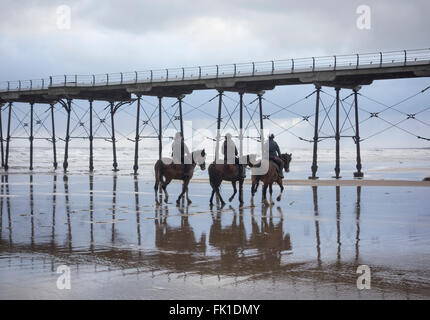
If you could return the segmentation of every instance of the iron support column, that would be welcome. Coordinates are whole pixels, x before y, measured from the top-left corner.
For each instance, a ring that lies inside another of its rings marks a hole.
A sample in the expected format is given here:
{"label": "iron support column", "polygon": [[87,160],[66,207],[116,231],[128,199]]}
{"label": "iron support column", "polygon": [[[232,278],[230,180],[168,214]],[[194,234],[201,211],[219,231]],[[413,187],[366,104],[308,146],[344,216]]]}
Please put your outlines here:
{"label": "iron support column", "polygon": [[217,126],[216,143],[215,156],[215,160],[216,162],[219,158],[220,145],[221,131],[220,133],[221,128],[221,124],[222,106],[222,101],[223,91],[220,91],[219,89],[219,102],[218,107]]}
{"label": "iron support column", "polygon": [[2,118],[3,104],[0,104],[0,136],[1,148],[0,146],[1,152],[1,167],[4,167],[4,156],[3,139],[3,133],[2,122]]}
{"label": "iron support column", "polygon": [[89,109],[90,107],[89,114],[90,123],[89,128],[89,146],[90,150],[89,163],[89,171],[92,172],[94,171],[93,154],[93,138],[94,140],[93,133],[93,99],[89,100]]}
{"label": "iron support column", "polygon": [[180,131],[183,138],[184,138],[184,132],[183,121],[182,104],[182,100],[184,96],[179,96],[178,99],[179,109],[180,125]]}
{"label": "iron support column", "polygon": [[138,158],[139,142],[140,136],[139,132],[140,116],[141,101],[141,97],[139,94],[137,97],[137,102],[136,121],[136,125],[135,144],[134,163],[133,167],[134,173],[135,174],[137,174],[138,168]]}
{"label": "iron support column", "polygon": [[64,172],[66,172],[68,167],[68,151],[70,136],[70,125],[71,107],[72,99],[67,99],[67,123],[66,128],[65,147],[64,160],[63,164],[63,168]]}
{"label": "iron support column", "polygon": [[116,146],[115,132],[114,121],[114,112],[115,114],[114,106],[114,102],[112,101],[110,102],[111,124],[111,131],[112,129],[111,136],[112,141],[113,159],[113,171],[118,171],[117,167],[118,167],[117,161]]}
{"label": "iron support column", "polygon": [[263,159],[264,149],[264,136],[263,129],[264,131],[263,122],[263,117],[262,100],[262,96],[264,93],[265,92],[260,92],[258,93],[259,107],[259,112],[260,130],[260,135],[261,147],[262,157]]}
{"label": "iron support column", "polygon": [[29,136],[30,144],[30,165],[29,169],[32,170],[33,170],[33,142],[34,138],[33,133],[33,118],[34,108],[34,104],[32,101],[30,104],[31,109],[30,112],[30,138]]}
{"label": "iron support column", "polygon": [[55,130],[54,111],[54,105],[52,102],[50,105],[51,117],[52,133],[53,159],[53,163],[54,169],[57,169],[58,165],[57,161],[56,148],[56,141]]}
{"label": "iron support column", "polygon": [[336,93],[336,131],[335,135],[336,145],[336,157],[335,174],[335,178],[338,179],[340,178],[340,128],[339,123],[340,125],[339,118],[339,107],[340,102],[339,95],[340,88],[336,87],[335,89]]}
{"label": "iron support column", "polygon": [[245,93],[241,92],[239,94],[240,98],[240,102],[239,107],[240,108],[239,113],[240,111],[239,118],[239,130],[240,128],[239,137],[239,154],[241,158],[243,155],[243,94]]}
{"label": "iron support column", "polygon": [[354,90],[353,88],[354,95],[355,115],[355,133],[356,154],[356,167],[357,171],[355,172],[354,173],[354,177],[357,178],[362,178],[363,176],[363,172],[361,172],[362,167],[361,162],[360,144],[359,125],[358,104],[358,90],[356,87]]}
{"label": "iron support column", "polygon": [[159,132],[158,136],[159,144],[159,160],[163,159],[162,158],[162,97],[160,96],[158,97],[159,101]]}
{"label": "iron support column", "polygon": [[[242,160],[243,154],[243,96],[244,92],[239,92],[240,101],[239,106],[239,153],[240,161]],[[243,181],[239,183],[239,201],[243,202]],[[240,175],[244,175],[246,163],[243,163],[239,162],[242,166],[242,172],[240,172]]]}
{"label": "iron support column", "polygon": [[5,166],[4,167],[7,172],[8,169],[9,149],[10,141],[10,135],[11,117],[11,112],[12,102],[9,103],[8,121],[7,133],[6,148]]}
{"label": "iron support column", "polygon": [[316,85],[316,98],[315,119],[314,127],[313,150],[313,159],[311,168],[312,172],[312,176],[308,178],[311,179],[319,179],[316,175],[317,169],[318,169],[317,162],[318,142],[319,136],[318,138],[319,130],[319,111],[320,93],[321,87],[318,85]]}

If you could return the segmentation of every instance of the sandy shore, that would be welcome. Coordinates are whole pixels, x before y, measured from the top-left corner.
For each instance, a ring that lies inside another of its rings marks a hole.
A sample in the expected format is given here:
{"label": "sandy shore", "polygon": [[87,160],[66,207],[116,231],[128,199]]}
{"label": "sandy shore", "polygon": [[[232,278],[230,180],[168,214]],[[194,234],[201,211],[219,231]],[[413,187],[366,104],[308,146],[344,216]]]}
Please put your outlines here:
{"label": "sandy shore", "polygon": [[[318,179],[314,180],[310,179],[284,179],[284,185],[299,186],[372,186],[403,187],[407,186],[420,187],[430,187],[430,181],[408,180],[399,180],[389,179],[385,180],[359,179]],[[0,175],[18,176],[27,175],[39,176],[48,175],[52,176],[56,174],[58,176],[62,176],[64,175],[53,172],[14,172],[8,173],[0,172]],[[90,176],[88,175],[97,176],[112,176],[112,171],[104,173],[76,173],[66,174],[69,176]],[[209,182],[208,177],[193,177],[190,183],[197,183],[208,184]],[[133,176],[129,173],[117,172],[116,176]],[[148,178],[142,175],[138,175],[139,179],[148,180]],[[247,184],[251,184],[251,179],[247,178],[244,183]],[[172,183],[181,182],[178,180],[173,180]],[[149,177],[149,181],[153,181],[153,177]]]}

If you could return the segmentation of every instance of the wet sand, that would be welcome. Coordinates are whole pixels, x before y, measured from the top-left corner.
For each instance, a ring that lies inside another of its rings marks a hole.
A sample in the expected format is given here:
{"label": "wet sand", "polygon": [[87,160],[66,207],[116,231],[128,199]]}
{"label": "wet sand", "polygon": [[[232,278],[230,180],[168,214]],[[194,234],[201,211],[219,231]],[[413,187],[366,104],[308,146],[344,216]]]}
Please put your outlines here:
{"label": "wet sand", "polygon": [[[287,180],[283,199],[270,207],[261,206],[259,191],[254,207],[249,206],[249,185],[244,188],[245,205],[240,207],[237,198],[223,207],[209,205],[210,186],[203,179],[194,181],[189,187],[193,204],[176,206],[175,201],[181,185],[173,182],[168,188],[171,203],[155,206],[152,182],[140,177],[136,179],[130,175],[69,175],[65,181],[62,175],[39,175],[14,174],[2,177],[0,196],[1,215],[0,236],[0,299],[299,299],[430,299],[430,227],[429,182],[358,180]],[[357,266],[364,264],[371,268],[371,290],[357,290]],[[58,290],[56,284],[59,275],[56,271],[61,264],[71,268],[71,290]],[[233,191],[229,184],[223,184],[222,193],[226,199]],[[275,186],[274,195],[279,192]]]}
{"label": "wet sand", "polygon": [[[430,187],[430,181],[401,180],[378,180],[356,179],[352,180],[344,179],[333,179],[329,180],[325,179],[314,179],[316,180],[309,179],[305,180],[299,179],[284,179],[283,182],[284,185],[298,186],[407,186],[426,187]],[[208,179],[202,179],[193,179],[193,183],[208,183]],[[251,179],[245,179],[244,184],[251,184]]]}

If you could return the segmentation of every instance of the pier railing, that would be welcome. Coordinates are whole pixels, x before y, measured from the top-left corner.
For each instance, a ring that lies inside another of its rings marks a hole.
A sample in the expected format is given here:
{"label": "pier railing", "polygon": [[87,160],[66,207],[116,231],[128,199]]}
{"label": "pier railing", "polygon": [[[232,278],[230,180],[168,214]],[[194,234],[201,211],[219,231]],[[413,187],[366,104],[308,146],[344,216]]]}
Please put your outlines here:
{"label": "pier railing", "polygon": [[38,79],[27,80],[7,81],[0,82],[0,92],[9,92],[43,90],[55,87],[89,87],[112,86],[127,84],[151,83],[227,78],[232,78],[268,75],[290,74],[294,73],[345,70],[376,68],[430,64],[430,48],[422,49],[382,52],[362,54],[340,55],[281,60],[204,66],[173,68],[141,71],[86,75],[61,75]]}

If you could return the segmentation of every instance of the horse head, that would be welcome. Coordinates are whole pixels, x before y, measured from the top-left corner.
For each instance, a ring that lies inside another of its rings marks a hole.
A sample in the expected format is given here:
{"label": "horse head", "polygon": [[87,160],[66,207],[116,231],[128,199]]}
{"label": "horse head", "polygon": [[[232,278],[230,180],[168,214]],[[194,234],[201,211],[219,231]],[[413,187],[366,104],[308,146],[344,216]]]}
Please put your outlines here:
{"label": "horse head", "polygon": [[284,164],[284,170],[287,172],[289,172],[289,169],[290,163],[292,159],[292,154],[284,153],[286,154],[281,154],[281,159],[283,160]]}
{"label": "horse head", "polygon": [[197,150],[192,152],[192,158],[193,164],[196,164],[200,166],[201,170],[205,170],[206,166],[205,164],[206,154],[205,149],[201,149],[203,150]]}

